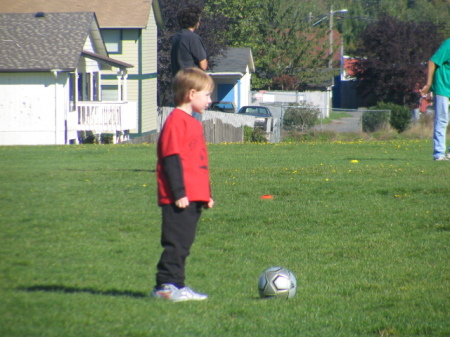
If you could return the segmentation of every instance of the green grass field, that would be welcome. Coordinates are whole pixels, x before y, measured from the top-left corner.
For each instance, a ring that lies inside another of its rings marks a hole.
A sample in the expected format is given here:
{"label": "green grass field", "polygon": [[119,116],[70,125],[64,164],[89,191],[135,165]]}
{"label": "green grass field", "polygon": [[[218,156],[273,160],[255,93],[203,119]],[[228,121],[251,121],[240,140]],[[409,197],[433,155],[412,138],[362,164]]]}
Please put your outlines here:
{"label": "green grass field", "polygon": [[[155,266],[159,257],[160,209],[156,206],[155,145],[105,145],[0,147],[0,336],[90,337],[95,336],[133,337],[144,336],[204,336],[208,337],[235,336],[450,336],[449,295],[450,162],[433,162],[431,141],[317,142],[266,144],[209,144],[212,183],[216,206],[202,214],[197,237],[187,267],[187,284],[211,297],[205,302],[168,303],[149,298],[154,282]],[[290,300],[260,300],[257,288],[258,275],[265,269],[277,265],[292,269],[298,280],[297,296]],[[274,200],[260,200],[262,194],[273,194]]]}

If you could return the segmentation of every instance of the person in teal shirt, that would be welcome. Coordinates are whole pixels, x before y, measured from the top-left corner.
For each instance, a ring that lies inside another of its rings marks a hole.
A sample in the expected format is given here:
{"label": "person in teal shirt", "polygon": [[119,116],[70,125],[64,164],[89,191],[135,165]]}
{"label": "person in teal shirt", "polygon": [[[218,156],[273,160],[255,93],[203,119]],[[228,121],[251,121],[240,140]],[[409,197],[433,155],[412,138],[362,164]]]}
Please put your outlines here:
{"label": "person in teal shirt", "polygon": [[450,77],[450,39],[446,39],[441,45],[428,62],[428,69],[427,82],[421,91],[422,95],[427,95],[431,90],[434,94],[434,106],[435,110],[433,143],[434,147],[433,156],[435,160],[439,161],[446,160],[450,160],[450,148],[446,149],[446,135],[449,118]]}

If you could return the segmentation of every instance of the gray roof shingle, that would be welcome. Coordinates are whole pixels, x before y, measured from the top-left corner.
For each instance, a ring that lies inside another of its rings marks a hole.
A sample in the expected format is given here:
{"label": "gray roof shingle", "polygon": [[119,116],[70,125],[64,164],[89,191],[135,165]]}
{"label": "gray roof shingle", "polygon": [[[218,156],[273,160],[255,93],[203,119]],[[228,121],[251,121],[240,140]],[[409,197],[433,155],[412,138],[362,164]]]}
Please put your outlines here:
{"label": "gray roof shingle", "polygon": [[0,13],[0,71],[47,71],[52,69],[67,70],[75,70],[89,32],[96,23],[95,13],[79,13],[45,13],[43,17],[38,17],[34,14],[8,14]]}
{"label": "gray roof shingle", "polygon": [[[0,0],[0,12],[7,13],[34,13],[42,11],[51,13],[64,12],[95,12],[101,28],[145,28],[148,22],[152,4],[151,0],[63,0]],[[160,15],[159,12],[154,15]],[[157,5],[159,3],[155,0]]]}
{"label": "gray roof shingle", "polygon": [[248,66],[250,72],[254,72],[254,67],[253,60],[250,48],[230,48],[225,51],[225,56],[220,56],[215,59],[215,65],[211,72],[214,73],[235,73],[237,72],[242,73],[246,73]]}

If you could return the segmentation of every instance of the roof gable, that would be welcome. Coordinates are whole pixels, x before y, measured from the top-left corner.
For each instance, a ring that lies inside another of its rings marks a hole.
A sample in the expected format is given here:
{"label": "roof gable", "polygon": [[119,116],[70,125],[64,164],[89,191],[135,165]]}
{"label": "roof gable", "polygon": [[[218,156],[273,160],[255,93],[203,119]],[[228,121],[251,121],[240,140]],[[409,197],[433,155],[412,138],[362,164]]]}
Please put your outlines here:
{"label": "roof gable", "polygon": [[[74,0],[1,0],[1,7],[0,11],[4,13],[25,13],[48,12],[54,13],[63,12],[95,12],[98,19],[100,28],[145,28],[147,25],[152,5],[152,0],[93,0],[86,1]],[[159,11],[158,1],[154,0],[154,5]],[[160,16],[160,13],[155,14]]]}
{"label": "roof gable", "polygon": [[86,41],[90,33],[93,38],[94,47],[98,49],[94,51],[107,56],[101,37],[94,13],[45,13],[41,18],[34,14],[0,14],[0,71],[46,71],[54,69],[63,70],[71,70],[75,69]]}

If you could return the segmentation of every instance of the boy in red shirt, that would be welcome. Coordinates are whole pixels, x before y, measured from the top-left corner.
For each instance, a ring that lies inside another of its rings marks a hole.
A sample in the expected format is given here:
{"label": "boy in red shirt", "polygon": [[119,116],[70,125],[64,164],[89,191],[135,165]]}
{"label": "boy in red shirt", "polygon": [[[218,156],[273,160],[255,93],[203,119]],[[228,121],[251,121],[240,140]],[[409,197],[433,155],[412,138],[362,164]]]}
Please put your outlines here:
{"label": "boy in red shirt", "polygon": [[161,244],[164,249],[157,267],[156,284],[151,297],[175,301],[202,300],[206,299],[208,295],[197,293],[185,285],[185,263],[195,238],[197,224],[202,208],[212,208],[214,204],[211,194],[209,178],[208,157],[206,143],[204,138],[202,124],[192,116],[193,111],[202,113],[211,103],[211,95],[214,85],[212,79],[203,71],[197,68],[188,68],[179,71],[174,79],[173,86],[175,97],[175,108],[168,117],[161,132],[158,142],[157,150],[158,160],[157,165],[158,203],[162,210],[162,225]]}

